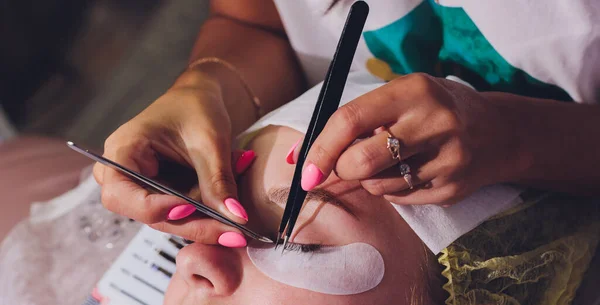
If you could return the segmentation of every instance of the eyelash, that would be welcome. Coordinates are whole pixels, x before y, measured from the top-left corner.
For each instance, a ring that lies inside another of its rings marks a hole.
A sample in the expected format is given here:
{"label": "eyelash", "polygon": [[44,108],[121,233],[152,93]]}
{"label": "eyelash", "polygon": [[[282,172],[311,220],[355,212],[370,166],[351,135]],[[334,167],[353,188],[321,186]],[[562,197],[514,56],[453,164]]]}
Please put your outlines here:
{"label": "eyelash", "polygon": [[296,252],[308,253],[320,250],[323,246],[320,244],[304,244],[292,243],[288,243],[285,248],[285,250],[298,251]]}

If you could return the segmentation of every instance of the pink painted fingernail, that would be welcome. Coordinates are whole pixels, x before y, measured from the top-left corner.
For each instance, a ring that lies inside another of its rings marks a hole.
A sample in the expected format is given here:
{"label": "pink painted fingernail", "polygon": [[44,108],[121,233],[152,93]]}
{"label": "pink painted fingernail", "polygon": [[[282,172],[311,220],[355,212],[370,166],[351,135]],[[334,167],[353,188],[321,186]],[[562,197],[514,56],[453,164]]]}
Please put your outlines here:
{"label": "pink painted fingernail", "polygon": [[242,154],[237,161],[235,165],[235,170],[237,174],[240,174],[244,172],[250,165],[255,158],[256,156],[255,152],[253,150],[249,150],[242,153]]}
{"label": "pink painted fingernail", "polygon": [[246,220],[247,222],[248,218],[248,217],[247,213],[243,207],[236,199],[232,198],[229,198],[224,201],[225,205],[230,212],[237,216]]}
{"label": "pink painted fingernail", "polygon": [[246,239],[240,233],[234,232],[224,232],[218,239],[218,243],[223,246],[232,248],[236,248],[245,247],[247,244]]}
{"label": "pink painted fingernail", "polygon": [[302,188],[306,191],[310,191],[322,182],[323,174],[318,167],[311,163],[303,170],[302,175],[301,184]]}
{"label": "pink painted fingernail", "polygon": [[300,143],[301,139],[299,139],[291,148],[288,153],[286,157],[286,162],[289,164],[295,164],[294,157],[294,152],[299,143]]}
{"label": "pink painted fingernail", "polygon": [[167,219],[170,220],[179,220],[189,216],[194,213],[195,209],[195,207],[191,205],[186,204],[184,205],[180,205],[173,208],[172,208],[168,214]]}
{"label": "pink painted fingernail", "polygon": [[99,291],[97,287],[92,290],[91,296],[98,301],[102,301],[104,298],[100,292]]}

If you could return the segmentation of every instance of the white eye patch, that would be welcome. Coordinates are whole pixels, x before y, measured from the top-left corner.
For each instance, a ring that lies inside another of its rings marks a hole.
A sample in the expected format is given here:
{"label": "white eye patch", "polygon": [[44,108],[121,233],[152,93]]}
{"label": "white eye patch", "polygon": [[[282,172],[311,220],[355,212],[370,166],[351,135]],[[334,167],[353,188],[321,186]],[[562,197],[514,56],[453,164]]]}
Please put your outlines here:
{"label": "white eye patch", "polygon": [[361,293],[374,288],[380,283],[384,275],[384,262],[380,253],[371,245],[364,243],[354,243],[343,246],[324,247],[312,252],[304,252],[287,250],[282,254],[281,249],[274,250],[274,246],[251,244],[247,247],[247,252],[252,262],[263,274],[276,281],[291,286],[331,295],[349,295]]}

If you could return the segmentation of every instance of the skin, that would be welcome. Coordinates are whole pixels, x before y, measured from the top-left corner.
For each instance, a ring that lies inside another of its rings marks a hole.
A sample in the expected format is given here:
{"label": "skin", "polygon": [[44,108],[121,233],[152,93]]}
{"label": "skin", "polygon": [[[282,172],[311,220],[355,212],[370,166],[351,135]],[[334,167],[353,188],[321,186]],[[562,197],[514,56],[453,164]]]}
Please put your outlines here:
{"label": "skin", "polygon": [[[360,180],[363,187],[374,195],[381,195],[394,203],[407,205],[430,204],[450,205],[471,194],[483,186],[500,183],[512,183],[539,188],[576,194],[599,195],[597,170],[600,162],[596,157],[600,152],[598,120],[594,119],[600,114],[600,107],[532,98],[496,92],[478,92],[459,83],[423,74],[413,74],[398,78],[346,104],[335,112],[309,151],[304,167],[315,164],[323,174],[323,180],[335,170],[339,177],[345,180]],[[412,167],[413,183],[417,186],[411,190],[399,171],[386,146],[387,133],[383,132],[355,145],[350,145],[362,135],[367,134],[383,125],[389,133],[400,140],[400,158]]]}
{"label": "skin", "polygon": [[[600,141],[600,107],[524,97],[500,92],[477,92],[457,83],[421,74],[413,74],[398,78],[340,108],[333,116],[310,150],[305,166],[313,163],[323,174],[317,185],[326,180],[335,169],[341,179],[351,181],[358,180],[366,191],[399,204],[454,204],[483,186],[498,183],[511,183],[543,189],[593,195],[599,195]],[[243,78],[260,100],[265,113],[284,104],[306,89],[303,77],[274,4],[267,0],[250,0],[231,6],[228,0],[212,0],[211,17],[202,27],[189,61],[214,55],[233,64],[241,75],[234,74],[220,64],[207,64],[187,69],[167,92],[144,111],[113,133],[105,142],[105,157],[151,176],[158,174],[158,155],[195,169],[200,188],[194,197],[241,224],[246,222],[228,211],[223,202],[228,198],[239,198],[230,159],[231,138],[257,119],[250,97],[243,86]],[[214,244],[227,228],[213,221],[204,220],[193,223],[175,224],[166,220],[170,210],[185,203],[170,196],[152,194],[113,170],[97,165],[93,173],[102,187],[103,201],[106,208],[159,229],[204,243]],[[413,169],[413,179],[417,187],[410,191],[385,146],[386,133],[381,133],[350,148],[351,143],[381,127],[387,128],[402,144],[400,155]]]}
{"label": "skin", "polygon": [[[409,304],[417,296],[427,304],[441,297],[441,284],[428,276],[421,268],[431,268],[432,273],[440,272],[432,255],[426,255],[423,244],[388,202],[365,191],[357,181],[343,181],[333,175],[321,186],[345,204],[345,209],[327,202],[307,201],[297,224],[293,240],[299,243],[320,243],[328,245],[343,245],[355,242],[369,243],[381,252],[385,262],[386,272],[383,281],[372,290],[353,296],[333,296],[287,286],[272,280],[256,269],[249,259],[244,248],[238,249],[195,243],[182,249],[177,256],[177,271],[172,280],[166,295],[165,305],[236,304]],[[272,236],[276,229],[285,205],[284,201],[272,203],[264,197],[270,188],[288,187],[292,179],[294,166],[285,163],[285,157],[290,148],[301,134],[286,127],[270,127],[265,129],[250,144],[249,148],[257,152],[258,158],[240,180],[240,194],[245,200],[251,221],[249,225],[258,231]],[[429,285],[435,288],[432,294],[425,288]]]}
{"label": "skin", "polygon": [[[104,156],[129,168],[155,178],[159,170],[158,155],[195,169],[200,190],[191,196],[240,223],[245,223],[244,219],[237,217],[226,208],[224,201],[229,198],[239,199],[231,162],[231,139],[255,121],[257,114],[242,78],[260,99],[261,107],[264,113],[277,108],[301,93],[305,87],[303,78],[273,2],[269,0],[248,0],[233,5],[227,0],[212,0],[210,4],[211,14],[200,30],[196,43],[190,56],[190,64],[199,58],[217,57],[231,63],[239,71],[239,75],[219,64],[205,64],[186,69],[167,92],[137,116],[117,129],[105,142]],[[102,202],[107,209],[147,224],[161,230],[206,243],[216,243],[220,235],[230,229],[216,221],[204,220],[191,224],[177,225],[166,220],[170,210],[186,203],[174,197],[151,193],[112,169],[96,164],[93,175],[102,187]]]}

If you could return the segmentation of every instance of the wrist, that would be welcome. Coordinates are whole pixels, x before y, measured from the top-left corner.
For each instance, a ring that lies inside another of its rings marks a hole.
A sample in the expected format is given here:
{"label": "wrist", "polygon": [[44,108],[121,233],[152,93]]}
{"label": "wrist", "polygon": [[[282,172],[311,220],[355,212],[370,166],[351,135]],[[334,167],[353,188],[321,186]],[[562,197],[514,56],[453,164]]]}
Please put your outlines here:
{"label": "wrist", "polygon": [[514,183],[520,181],[531,169],[533,165],[535,152],[531,150],[532,141],[531,132],[534,132],[529,125],[532,117],[531,107],[528,103],[528,98],[499,92],[483,92],[482,95],[489,104],[491,114],[486,123],[496,126],[497,132],[492,140],[496,142],[492,144],[493,148],[491,153],[495,155],[494,160],[496,165],[493,169],[496,178],[494,183]]}
{"label": "wrist", "polygon": [[180,75],[171,89],[183,88],[197,90],[201,91],[203,95],[210,94],[216,96],[224,106],[230,118],[232,130],[234,134],[242,131],[256,121],[260,114],[260,109],[258,100],[253,99],[254,97],[247,85],[236,70],[228,63],[215,58],[203,58],[191,63],[185,71]]}
{"label": "wrist", "polygon": [[209,71],[205,71],[201,69],[197,68],[188,68],[181,74],[178,77],[174,83],[169,90],[182,89],[193,89],[200,90],[204,92],[208,92],[216,94],[221,94],[222,88],[218,78],[214,74]]}

